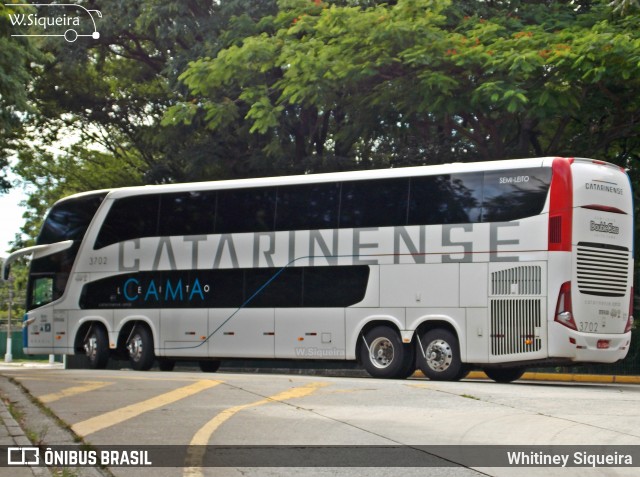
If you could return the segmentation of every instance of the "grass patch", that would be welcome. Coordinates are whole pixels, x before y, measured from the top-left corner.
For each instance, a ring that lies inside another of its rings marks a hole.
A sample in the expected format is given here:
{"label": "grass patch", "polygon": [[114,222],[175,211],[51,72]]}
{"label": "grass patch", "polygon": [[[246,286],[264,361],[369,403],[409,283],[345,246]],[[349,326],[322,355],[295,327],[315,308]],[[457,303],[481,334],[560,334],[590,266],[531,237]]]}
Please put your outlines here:
{"label": "grass patch", "polygon": [[476,400],[480,401],[481,399],[477,397],[471,395],[465,394],[463,394],[462,397],[464,398]]}

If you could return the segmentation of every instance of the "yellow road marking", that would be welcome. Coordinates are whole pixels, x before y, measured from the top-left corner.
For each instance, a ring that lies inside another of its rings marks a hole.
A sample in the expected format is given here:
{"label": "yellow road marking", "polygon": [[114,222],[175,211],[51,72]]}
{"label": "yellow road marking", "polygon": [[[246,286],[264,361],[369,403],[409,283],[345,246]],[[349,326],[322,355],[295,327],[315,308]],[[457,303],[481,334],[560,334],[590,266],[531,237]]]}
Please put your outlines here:
{"label": "yellow road marking", "polygon": [[85,436],[128,420],[144,413],[172,403],[222,383],[222,381],[206,380],[201,380],[190,385],[182,387],[138,403],[133,404],[105,413],[75,424],[71,426],[74,432],[81,436]]}
{"label": "yellow road marking", "polygon": [[111,382],[86,382],[82,385],[76,386],[64,389],[61,391],[44,395],[38,398],[41,402],[45,404],[49,403],[68,397],[83,393],[88,392],[99,389],[106,386],[115,384]]}
{"label": "yellow road marking", "polygon": [[236,406],[226,409],[219,413],[196,432],[190,443],[185,461],[185,467],[183,471],[183,477],[202,477],[202,467],[201,467],[206,450],[206,446],[209,442],[213,433],[226,421],[239,412],[245,409],[258,406],[272,402],[277,402],[297,398],[301,398],[310,395],[320,388],[328,385],[330,383],[314,382],[306,385],[288,390],[255,402]]}

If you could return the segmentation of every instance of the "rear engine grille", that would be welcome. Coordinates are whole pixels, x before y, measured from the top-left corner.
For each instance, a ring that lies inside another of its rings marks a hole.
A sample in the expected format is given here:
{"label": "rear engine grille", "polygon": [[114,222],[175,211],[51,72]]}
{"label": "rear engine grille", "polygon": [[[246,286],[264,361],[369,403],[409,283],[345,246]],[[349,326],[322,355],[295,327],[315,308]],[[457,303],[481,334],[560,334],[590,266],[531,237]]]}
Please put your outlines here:
{"label": "rear engine grille", "polygon": [[629,273],[629,252],[627,248],[610,245],[580,242],[577,248],[577,279],[579,291],[584,294],[611,297],[621,297],[625,295],[628,287]]}
{"label": "rear engine grille", "polygon": [[491,295],[540,295],[542,292],[542,266],[532,265],[530,266],[521,266],[498,271],[491,273]]}
{"label": "rear engine grille", "polygon": [[541,317],[541,299],[492,299],[490,303],[491,309],[491,354],[495,356],[528,353],[539,351],[543,345],[540,337]]}

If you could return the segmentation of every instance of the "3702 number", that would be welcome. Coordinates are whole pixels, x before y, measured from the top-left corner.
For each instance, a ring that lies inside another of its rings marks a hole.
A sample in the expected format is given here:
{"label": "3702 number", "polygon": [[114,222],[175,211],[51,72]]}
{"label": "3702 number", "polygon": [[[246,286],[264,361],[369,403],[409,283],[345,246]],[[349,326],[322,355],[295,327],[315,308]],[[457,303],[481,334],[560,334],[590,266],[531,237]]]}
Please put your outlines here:
{"label": "3702 number", "polygon": [[596,322],[578,322],[578,325],[579,331],[584,332],[592,332],[594,333],[598,331],[598,323]]}
{"label": "3702 number", "polygon": [[106,265],[107,263],[107,257],[103,256],[93,256],[89,258],[90,266]]}

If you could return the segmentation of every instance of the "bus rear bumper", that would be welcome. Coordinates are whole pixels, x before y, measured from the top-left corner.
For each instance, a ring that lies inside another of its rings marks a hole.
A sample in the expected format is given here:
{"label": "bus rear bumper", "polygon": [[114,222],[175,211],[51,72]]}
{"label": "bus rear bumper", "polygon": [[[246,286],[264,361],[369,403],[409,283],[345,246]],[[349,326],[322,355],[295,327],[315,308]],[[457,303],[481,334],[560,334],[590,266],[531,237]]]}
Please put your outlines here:
{"label": "bus rear bumper", "polygon": [[611,363],[618,361],[626,357],[631,343],[631,332],[620,334],[599,334],[583,333],[569,329],[556,323],[552,323],[550,331],[554,338],[549,340],[549,358],[557,357],[568,358],[573,362]]}

